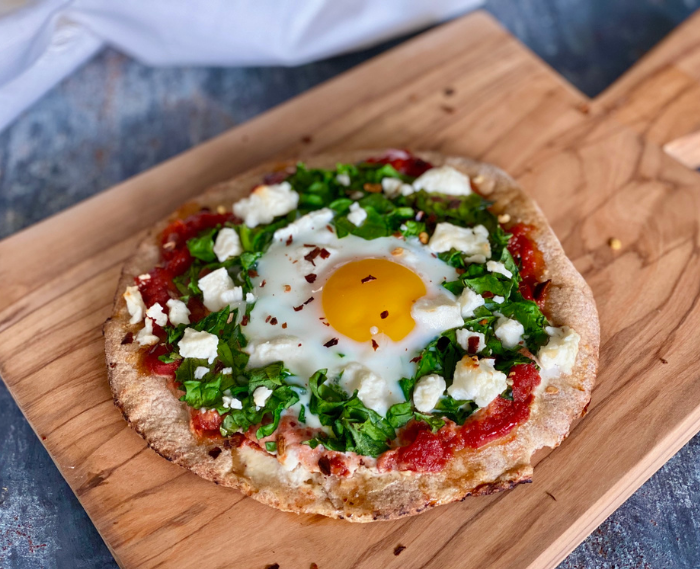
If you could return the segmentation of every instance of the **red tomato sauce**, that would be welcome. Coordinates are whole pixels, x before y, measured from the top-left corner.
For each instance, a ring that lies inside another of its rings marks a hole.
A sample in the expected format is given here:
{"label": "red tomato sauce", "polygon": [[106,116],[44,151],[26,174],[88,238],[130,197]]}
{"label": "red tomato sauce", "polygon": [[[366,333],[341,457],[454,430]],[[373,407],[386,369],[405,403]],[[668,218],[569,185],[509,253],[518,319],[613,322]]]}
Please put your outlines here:
{"label": "red tomato sauce", "polygon": [[374,163],[389,164],[395,168],[399,173],[413,177],[417,177],[433,167],[433,165],[413,155],[409,152],[405,150],[391,149],[381,156],[367,159],[366,163]]}
{"label": "red tomato sauce", "polygon": [[520,265],[520,275],[522,280],[519,286],[520,292],[525,299],[530,300],[535,300],[542,309],[545,301],[544,296],[540,298],[535,298],[535,292],[544,272],[545,266],[544,259],[542,253],[538,248],[531,236],[534,227],[520,223],[508,230],[512,235],[507,248],[513,257]]}
{"label": "red tomato sauce", "polygon": [[169,347],[161,344],[158,344],[146,351],[143,357],[142,364],[146,369],[149,374],[153,374],[173,377],[181,362],[180,360],[169,363],[165,363],[159,360],[160,356],[170,353]]}
{"label": "red tomato sauce", "polygon": [[506,435],[529,418],[534,389],[540,382],[539,372],[534,364],[521,364],[513,367],[509,375],[513,381],[512,392],[513,400],[508,400],[499,396],[490,405],[470,419],[461,427],[450,422],[433,434],[428,425],[421,422],[412,422],[400,433],[399,440],[403,446],[388,451],[379,457],[378,466],[381,470],[408,470],[420,472],[438,472],[443,469],[454,453],[465,448],[477,449]]}
{"label": "red tomato sauce", "polygon": [[193,432],[201,438],[206,437],[212,438],[221,436],[219,429],[223,421],[223,417],[214,408],[203,413],[198,410],[194,410],[191,415],[190,425]]}

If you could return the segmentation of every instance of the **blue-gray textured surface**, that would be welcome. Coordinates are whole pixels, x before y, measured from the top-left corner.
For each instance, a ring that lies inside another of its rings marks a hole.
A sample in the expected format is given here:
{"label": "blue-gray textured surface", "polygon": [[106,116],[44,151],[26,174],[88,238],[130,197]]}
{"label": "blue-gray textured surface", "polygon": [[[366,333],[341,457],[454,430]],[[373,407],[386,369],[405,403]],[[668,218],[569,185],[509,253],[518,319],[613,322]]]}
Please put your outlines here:
{"label": "blue-gray textured surface", "polygon": [[[0,135],[0,237],[7,236],[236,125],[398,43],[394,41],[366,51],[292,69],[277,68],[223,69],[149,69],[109,49],[62,83]],[[700,5],[700,0],[489,0],[486,7],[511,31],[586,94],[595,96]],[[0,382],[0,569],[112,568],[116,565],[89,519],[5,389]],[[696,437],[571,554],[560,568],[700,568],[700,437]]]}

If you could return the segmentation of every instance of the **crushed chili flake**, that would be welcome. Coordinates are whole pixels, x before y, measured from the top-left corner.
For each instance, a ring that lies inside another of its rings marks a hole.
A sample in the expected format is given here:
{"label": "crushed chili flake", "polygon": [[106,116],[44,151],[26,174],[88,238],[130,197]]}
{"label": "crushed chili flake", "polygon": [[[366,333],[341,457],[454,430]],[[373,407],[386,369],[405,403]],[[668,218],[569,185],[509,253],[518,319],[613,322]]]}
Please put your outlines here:
{"label": "crushed chili flake", "polygon": [[266,280],[263,280],[260,285],[260,288],[263,288],[266,284]]}
{"label": "crushed chili flake", "polygon": [[293,307],[294,311],[296,311],[297,312],[302,310],[304,306],[303,304],[296,307]]}
{"label": "crushed chili flake", "polygon": [[311,263],[314,267],[315,265],[314,260],[320,253],[320,248],[316,247],[311,251],[311,252],[304,256],[304,259]]}
{"label": "crushed chili flake", "polygon": [[308,283],[312,283],[316,281],[317,275],[313,273],[306,275],[305,278]]}
{"label": "crushed chili flake", "polygon": [[305,244],[302,246],[309,248],[316,248],[316,245],[314,244]]}
{"label": "crushed chili flake", "polygon": [[325,347],[329,348],[334,346],[338,344],[338,338],[333,338],[324,344]]}
{"label": "crushed chili flake", "polygon": [[371,193],[380,193],[384,190],[383,189],[382,185],[378,183],[368,183],[370,182],[363,184],[363,189],[368,192]]}
{"label": "crushed chili flake", "polygon": [[386,319],[389,315],[389,312],[386,310],[380,314],[380,316],[382,319]]}
{"label": "crushed chili flake", "polygon": [[241,325],[246,327],[249,322],[249,315],[245,314],[247,315],[244,315],[241,321]]}
{"label": "crushed chili flake", "polygon": [[377,341],[373,339],[371,341],[374,352],[375,351],[379,348]]}
{"label": "crushed chili flake", "polygon": [[366,277],[362,279],[361,278],[361,283],[364,284],[371,281],[376,280],[378,279],[370,274]]}
{"label": "crushed chili flake", "polygon": [[283,323],[282,323],[281,327],[284,329],[288,328],[287,327],[287,323],[285,322]]}
{"label": "crushed chili flake", "polygon": [[289,285],[284,285],[283,290],[284,288],[284,292],[288,292],[292,290],[290,289],[293,288]]}
{"label": "crushed chili flake", "polygon": [[292,244],[293,240],[293,239],[292,235],[289,235],[286,241],[286,246],[290,246]]}
{"label": "crushed chili flake", "polygon": [[272,317],[271,315],[268,315],[265,321],[267,323],[269,323]]}
{"label": "crushed chili flake", "polygon": [[480,342],[480,338],[477,336],[473,336],[468,338],[468,352],[471,353],[477,353]]}
{"label": "crushed chili flake", "polygon": [[330,252],[327,249],[323,248],[322,248],[320,252],[320,256],[322,259],[326,259],[330,256]]}
{"label": "crushed chili flake", "polygon": [[311,297],[306,301],[302,304],[306,305],[310,303],[314,300],[314,297],[313,296]]}
{"label": "crushed chili flake", "polygon": [[327,225],[326,227],[328,231],[333,233],[334,231],[331,225]]}
{"label": "crushed chili flake", "polygon": [[257,271],[253,269],[249,269],[248,272],[248,276],[252,278],[254,278],[258,276],[258,275]]}
{"label": "crushed chili flake", "polygon": [[486,319],[484,319],[479,322],[482,325],[486,325],[488,322],[488,320]]}
{"label": "crushed chili flake", "polygon": [[456,268],[455,271],[458,275],[464,274],[466,271],[466,269],[462,268]]}
{"label": "crushed chili flake", "polygon": [[277,325],[278,321],[276,317],[273,317],[270,321],[269,323],[274,326],[275,325]]}
{"label": "crushed chili flake", "polygon": [[412,363],[417,363],[421,361],[422,357],[422,356],[418,355],[420,356],[415,357],[409,361]]}

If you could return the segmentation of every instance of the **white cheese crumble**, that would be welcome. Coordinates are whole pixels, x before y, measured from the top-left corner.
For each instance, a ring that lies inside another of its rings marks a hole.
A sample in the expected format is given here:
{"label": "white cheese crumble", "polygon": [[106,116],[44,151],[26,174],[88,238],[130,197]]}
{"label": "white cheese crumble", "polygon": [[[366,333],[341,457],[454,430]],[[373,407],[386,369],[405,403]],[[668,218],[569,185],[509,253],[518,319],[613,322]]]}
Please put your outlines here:
{"label": "white cheese crumble", "polygon": [[213,251],[216,255],[219,262],[223,262],[230,258],[241,255],[243,251],[239,235],[233,228],[223,227],[218,234],[213,249]]}
{"label": "white cheese crumble", "polygon": [[414,187],[409,184],[405,184],[399,178],[386,177],[381,180],[382,189],[384,193],[388,198],[392,199],[396,197],[400,194],[406,196],[415,192]]}
{"label": "white cheese crumble", "polygon": [[142,346],[147,345],[156,345],[159,341],[159,337],[153,334],[153,320],[147,316],[145,319],[144,326],[138,333],[136,337],[136,341]]}
{"label": "white cheese crumble", "polygon": [[540,348],[538,356],[540,366],[545,370],[553,370],[557,368],[563,373],[570,374],[575,363],[579,349],[580,335],[569,327],[565,326],[560,328],[552,327],[546,327],[545,330],[550,337],[549,342]]}
{"label": "white cheese crumble", "polygon": [[166,304],[169,309],[169,319],[172,325],[176,326],[182,324],[188,325],[190,322],[189,318],[190,314],[190,311],[185,303],[176,299],[169,299]]}
{"label": "white cheese crumble", "polygon": [[495,295],[492,299],[492,301],[498,304],[502,304],[505,300],[506,299],[502,296]]}
{"label": "white cheese crumble", "polygon": [[232,375],[232,373],[233,369],[230,367],[226,367],[221,370],[221,372],[222,374],[227,375]]}
{"label": "white cheese crumble", "polygon": [[272,394],[272,390],[264,386],[259,386],[253,393],[253,400],[255,404],[258,409],[264,406],[267,401]]}
{"label": "white cheese crumble", "polygon": [[256,298],[254,294],[249,292],[247,293],[246,294],[245,299],[246,303],[254,303],[256,300]]}
{"label": "white cheese crumble", "polygon": [[299,337],[288,335],[262,341],[251,341],[245,349],[250,354],[249,363],[250,367],[257,368],[278,361],[284,361],[285,363],[300,356],[302,351],[301,347],[302,341]]}
{"label": "white cheese crumble", "polygon": [[[456,331],[456,339],[458,344],[466,351],[471,353],[479,353],[486,347],[485,336],[483,333],[473,331],[466,329],[460,329]],[[471,337],[472,338],[478,338],[476,350],[472,352],[469,347]]]}
{"label": "white cheese crumble", "polygon": [[351,183],[351,179],[348,173],[341,173],[336,175],[336,182],[341,185],[346,187],[350,186]]}
{"label": "white cheese crumble", "polygon": [[236,397],[232,396],[229,390],[226,390],[222,398],[222,407],[230,409],[238,410],[242,409],[242,402],[238,399]]}
{"label": "white cheese crumble", "polygon": [[209,368],[202,366],[198,366],[194,371],[194,378],[198,380],[200,380],[209,372]]}
{"label": "white cheese crumble", "polygon": [[323,227],[330,223],[334,216],[334,212],[328,208],[322,208],[322,209],[311,212],[303,216],[286,226],[276,231],[273,236],[275,240],[286,241],[290,236],[294,238],[303,233],[308,233]]}
{"label": "white cheese crumble", "polygon": [[417,190],[424,190],[430,193],[438,193],[456,196],[465,196],[472,193],[469,177],[452,167],[447,165],[428,170],[419,177],[413,183],[413,187]]}
{"label": "white cheese crumble", "polygon": [[488,238],[488,230],[482,225],[478,225],[472,228],[465,228],[444,222],[437,224],[435,231],[429,241],[428,246],[431,250],[437,253],[449,251],[453,248],[468,255],[479,255],[487,258],[491,256],[491,250]]}
{"label": "white cheese crumble", "polygon": [[166,314],[164,313],[162,305],[159,303],[154,303],[146,312],[146,316],[152,319],[154,323],[161,327],[163,327],[167,324],[168,318]]}
{"label": "white cheese crumble", "polygon": [[247,226],[253,228],[259,225],[271,223],[277,216],[285,215],[297,207],[299,200],[299,195],[287,181],[274,185],[262,185],[255,188],[249,197],[240,200],[233,205],[233,213],[243,219]]}
{"label": "white cheese crumble", "polygon": [[217,357],[218,341],[218,336],[204,331],[198,331],[189,327],[185,329],[184,334],[179,343],[179,354],[184,358],[193,358],[206,359],[211,365]]}
{"label": "white cheese crumble", "polygon": [[197,283],[203,294],[203,302],[206,308],[213,312],[217,312],[226,306],[238,303],[243,300],[243,295],[242,288],[235,286],[225,267],[222,267],[214,271],[199,279]]}
{"label": "white cheese crumble", "polygon": [[485,299],[479,294],[468,287],[465,288],[457,300],[460,306],[462,318],[466,318],[473,317],[476,309],[485,304]]}
{"label": "white cheese crumble", "polygon": [[352,362],[344,368],[340,384],[351,395],[356,389],[358,392],[358,397],[365,406],[375,411],[381,415],[385,415],[390,404],[387,398],[387,386],[384,379],[363,365],[357,362]]}
{"label": "white cheese crumble", "polygon": [[355,201],[350,207],[350,212],[347,216],[347,219],[356,226],[360,227],[367,217],[367,212]]}
{"label": "white cheese crumble", "polygon": [[495,325],[494,330],[495,335],[506,349],[513,349],[523,341],[524,327],[519,321],[499,315],[499,317]]}
{"label": "white cheese crumble", "polygon": [[411,316],[418,325],[422,327],[438,331],[442,331],[463,326],[464,320],[461,315],[461,308],[459,303],[446,295],[441,295],[434,298],[423,297],[417,300],[413,305],[411,309]]}
{"label": "white cheese crumble", "polygon": [[439,400],[446,388],[446,382],[442,376],[436,374],[432,374],[421,377],[416,383],[413,394],[414,405],[419,412],[427,413],[434,409]]}
{"label": "white cheese crumble", "polygon": [[135,324],[143,320],[146,311],[146,307],[141,294],[137,286],[128,286],[123,296],[126,302],[127,309],[131,317],[130,320],[130,324]]}
{"label": "white cheese crumble", "polygon": [[476,357],[464,356],[461,361],[457,364],[452,385],[446,390],[455,400],[472,400],[480,407],[485,407],[507,388],[507,375],[493,368],[494,360],[486,358],[481,360]]}
{"label": "white cheese crumble", "polygon": [[510,270],[508,270],[502,262],[494,261],[491,260],[486,263],[486,267],[488,271],[498,273],[503,275],[508,278],[512,278],[513,274]]}

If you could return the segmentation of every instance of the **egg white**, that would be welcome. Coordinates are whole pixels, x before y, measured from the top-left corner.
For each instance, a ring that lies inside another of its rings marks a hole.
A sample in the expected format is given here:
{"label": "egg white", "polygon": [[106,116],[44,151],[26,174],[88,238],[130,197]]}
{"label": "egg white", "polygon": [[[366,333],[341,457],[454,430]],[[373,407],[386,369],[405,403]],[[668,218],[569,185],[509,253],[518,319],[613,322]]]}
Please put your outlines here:
{"label": "egg white", "polygon": [[[426,330],[417,325],[402,341],[396,342],[380,333],[374,337],[379,346],[375,352],[370,342],[358,342],[336,331],[325,319],[322,303],[323,285],[337,268],[349,262],[369,258],[382,258],[404,265],[418,275],[425,284],[428,298],[444,295],[454,298],[441,284],[458,278],[456,271],[438,258],[416,238],[403,239],[392,236],[369,240],[351,235],[339,239],[329,223],[332,218],[331,210],[320,210],[304,217],[287,227],[276,232],[268,251],[258,261],[254,292],[257,301],[243,332],[254,345],[284,336],[298,338],[287,357],[282,358],[288,368],[298,379],[299,385],[306,385],[309,377],[319,369],[327,368],[329,377],[338,377],[349,363],[358,362],[385,380],[386,388],[382,409],[405,399],[397,381],[415,374],[416,364],[410,361],[437,335],[436,330]],[[326,260],[319,255],[311,262],[303,258],[317,246],[331,253]],[[338,338],[338,344],[331,347],[323,346],[333,338]],[[313,283],[307,282],[306,276],[312,273],[318,275]],[[391,254],[398,248],[404,249],[401,254]],[[308,399],[308,392],[301,402]]]}

